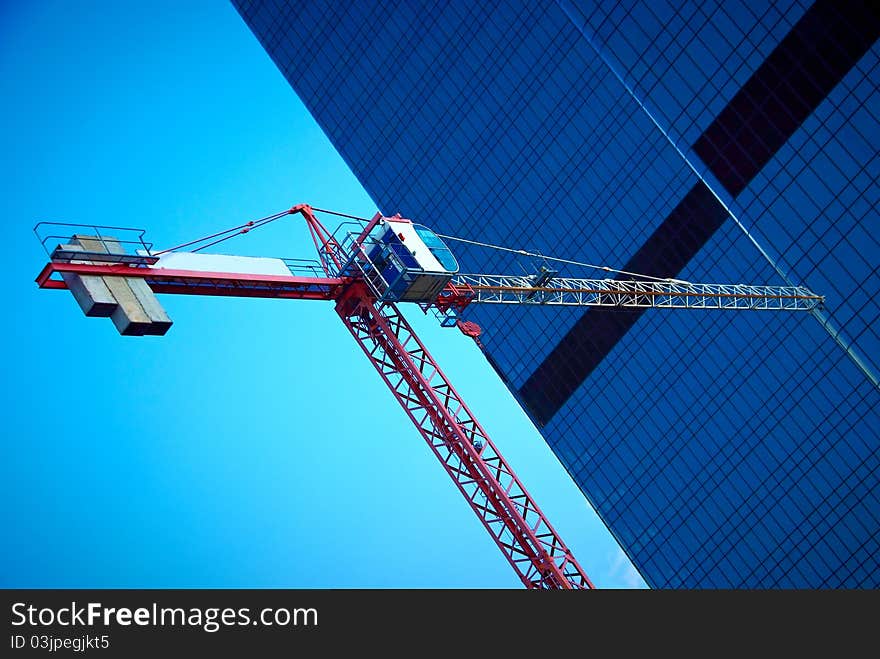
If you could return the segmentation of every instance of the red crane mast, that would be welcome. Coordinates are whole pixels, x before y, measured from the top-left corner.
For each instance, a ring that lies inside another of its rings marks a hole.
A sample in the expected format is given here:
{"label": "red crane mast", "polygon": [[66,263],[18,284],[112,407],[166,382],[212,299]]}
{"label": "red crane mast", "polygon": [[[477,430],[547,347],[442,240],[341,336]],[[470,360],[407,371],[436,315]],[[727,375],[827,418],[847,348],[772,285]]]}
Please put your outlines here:
{"label": "red crane mast", "polygon": [[[572,554],[394,303],[379,299],[376,289],[368,284],[362,271],[368,260],[363,245],[372,229],[386,219],[377,214],[350,245],[341,246],[320,222],[311,207],[300,204],[279,215],[303,214],[321,260],[325,277],[306,277],[208,272],[148,267],[158,260],[153,256],[132,257],[123,261],[118,248],[105,255],[90,251],[71,251],[69,245],[59,245],[36,280],[41,288],[67,289],[70,276],[144,279],[154,293],[245,296],[336,301],[335,310],[471,507],[527,589],[587,589],[595,587]],[[467,303],[467,295],[448,301],[446,306]],[[62,280],[51,278],[55,272],[67,277]],[[106,237],[102,242],[119,243]]]}

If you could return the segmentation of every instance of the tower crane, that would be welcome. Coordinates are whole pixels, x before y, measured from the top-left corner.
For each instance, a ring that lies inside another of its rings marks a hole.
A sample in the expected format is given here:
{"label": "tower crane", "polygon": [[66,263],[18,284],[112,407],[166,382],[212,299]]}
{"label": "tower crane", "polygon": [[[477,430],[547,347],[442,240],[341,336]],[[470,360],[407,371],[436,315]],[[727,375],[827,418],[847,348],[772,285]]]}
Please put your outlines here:
{"label": "tower crane", "polygon": [[[41,289],[70,289],[86,315],[111,317],[120,333],[129,335],[164,334],[172,324],[154,294],[178,294],[255,297],[334,301],[336,312],[526,587],[546,589],[591,589],[593,583],[398,308],[399,303],[412,302],[437,315],[442,326],[456,327],[479,342],[480,327],[459,317],[470,304],[595,306],[619,309],[671,308],[809,311],[821,306],[825,299],[805,288],[693,283],[678,280],[642,277],[594,279],[566,279],[547,267],[530,276],[462,274],[452,252],[439,234],[400,216],[361,218],[298,204],[280,212],[167,250],[153,251],[142,231],[115,227],[94,227],[42,222],[34,228],[50,259],[35,280]],[[318,262],[205,254],[201,250],[289,215],[302,214],[317,251]],[[331,234],[316,213],[340,216],[347,219]],[[136,237],[127,241],[110,234],[133,231]]]}

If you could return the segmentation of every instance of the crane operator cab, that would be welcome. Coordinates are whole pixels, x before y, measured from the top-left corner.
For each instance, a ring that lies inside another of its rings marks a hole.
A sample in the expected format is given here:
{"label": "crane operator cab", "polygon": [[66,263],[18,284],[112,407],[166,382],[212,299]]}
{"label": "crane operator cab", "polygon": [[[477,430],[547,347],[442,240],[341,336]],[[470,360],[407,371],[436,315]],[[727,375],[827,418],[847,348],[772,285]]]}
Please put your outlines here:
{"label": "crane operator cab", "polygon": [[409,220],[397,216],[383,219],[370,233],[362,245],[366,257],[361,264],[365,277],[380,299],[388,301],[408,301],[429,303],[434,301],[459,268],[456,260],[447,246],[433,231],[422,225],[415,224]]}

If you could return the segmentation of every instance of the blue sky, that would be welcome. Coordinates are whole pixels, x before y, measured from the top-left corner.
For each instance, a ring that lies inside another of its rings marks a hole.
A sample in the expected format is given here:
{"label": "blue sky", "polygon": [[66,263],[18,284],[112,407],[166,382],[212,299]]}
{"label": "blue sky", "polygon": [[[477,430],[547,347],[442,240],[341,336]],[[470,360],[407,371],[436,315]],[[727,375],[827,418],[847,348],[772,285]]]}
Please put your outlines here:
{"label": "blue sky", "polygon": [[[232,7],[224,2],[72,2],[0,4],[0,81],[6,241],[6,322],[2,325],[4,353],[3,529],[0,587],[519,587],[519,581],[337,317],[329,303],[161,295],[174,325],[165,337],[120,337],[108,319],[85,318],[67,292],[39,290],[33,281],[46,259],[31,229],[39,220],[143,227],[159,249],[303,202],[357,215],[371,215],[376,208]],[[414,307],[406,315],[598,587],[624,588],[645,586],[589,505],[470,339],[453,330],[444,330]],[[301,223],[286,220],[223,245],[225,253],[312,258],[315,252]]]}

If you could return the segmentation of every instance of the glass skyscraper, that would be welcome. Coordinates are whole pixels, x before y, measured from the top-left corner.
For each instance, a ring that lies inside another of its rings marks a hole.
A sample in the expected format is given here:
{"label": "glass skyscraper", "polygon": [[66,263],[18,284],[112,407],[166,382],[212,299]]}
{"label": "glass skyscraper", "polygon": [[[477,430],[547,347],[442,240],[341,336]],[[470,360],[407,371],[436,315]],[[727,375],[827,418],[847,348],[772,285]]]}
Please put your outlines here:
{"label": "glass skyscraper", "polygon": [[[237,9],[384,214],[400,213],[447,235],[643,274],[710,283],[803,284],[826,297],[825,309],[815,313],[673,310],[622,311],[541,307],[473,306],[464,317],[481,325],[485,354],[646,580],[658,588],[875,588],[880,586],[880,49],[880,9],[872,2],[729,0],[656,2],[564,0],[337,1],[233,0]],[[596,277],[593,271],[466,243],[451,243],[464,273],[527,274],[548,263],[565,276]]]}

